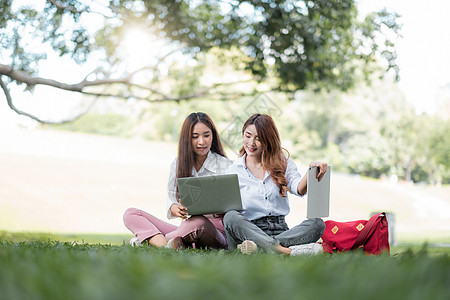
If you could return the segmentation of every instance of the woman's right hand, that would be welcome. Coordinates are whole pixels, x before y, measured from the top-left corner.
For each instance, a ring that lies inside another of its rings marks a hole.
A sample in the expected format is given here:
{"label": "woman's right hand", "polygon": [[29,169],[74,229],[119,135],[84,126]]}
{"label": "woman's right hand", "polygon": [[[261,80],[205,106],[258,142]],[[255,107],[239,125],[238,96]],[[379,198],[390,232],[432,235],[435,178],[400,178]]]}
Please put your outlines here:
{"label": "woman's right hand", "polygon": [[315,162],[311,162],[309,166],[312,167],[317,167],[317,171],[316,178],[320,181],[326,172],[327,170],[327,163],[323,162],[319,162],[313,161]]}
{"label": "woman's right hand", "polygon": [[188,214],[185,207],[183,205],[179,204],[172,204],[172,207],[171,205],[170,210],[173,216],[183,218],[183,219],[187,217]]}

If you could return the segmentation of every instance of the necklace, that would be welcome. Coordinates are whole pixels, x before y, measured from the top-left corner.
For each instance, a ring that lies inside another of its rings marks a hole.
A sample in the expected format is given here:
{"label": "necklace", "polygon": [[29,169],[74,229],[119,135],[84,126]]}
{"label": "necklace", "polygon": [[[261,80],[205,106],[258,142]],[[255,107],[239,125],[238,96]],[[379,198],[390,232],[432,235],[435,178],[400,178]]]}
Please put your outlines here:
{"label": "necklace", "polygon": [[252,165],[252,169],[253,168],[259,171],[259,169],[260,171],[262,167],[262,163],[259,163],[259,165],[255,164]]}
{"label": "necklace", "polygon": [[259,163],[259,166],[257,166],[257,164],[252,161],[252,163],[249,163],[251,162],[247,160],[247,157],[246,160],[246,164],[247,166],[255,169],[259,171],[260,169],[261,171],[262,166],[262,162]]}

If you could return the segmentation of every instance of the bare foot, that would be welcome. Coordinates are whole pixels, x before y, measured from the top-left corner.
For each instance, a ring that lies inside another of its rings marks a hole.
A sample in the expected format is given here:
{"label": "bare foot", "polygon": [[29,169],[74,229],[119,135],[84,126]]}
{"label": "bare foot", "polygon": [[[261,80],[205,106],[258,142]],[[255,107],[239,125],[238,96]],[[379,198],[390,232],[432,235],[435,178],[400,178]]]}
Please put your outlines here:
{"label": "bare foot", "polygon": [[161,234],[158,234],[148,239],[149,245],[152,245],[158,247],[165,247],[167,245],[167,241],[165,237]]}
{"label": "bare foot", "polygon": [[282,245],[278,245],[276,246],[275,247],[276,251],[280,253],[280,254],[289,255],[291,254],[291,249],[286,247],[280,246]]}

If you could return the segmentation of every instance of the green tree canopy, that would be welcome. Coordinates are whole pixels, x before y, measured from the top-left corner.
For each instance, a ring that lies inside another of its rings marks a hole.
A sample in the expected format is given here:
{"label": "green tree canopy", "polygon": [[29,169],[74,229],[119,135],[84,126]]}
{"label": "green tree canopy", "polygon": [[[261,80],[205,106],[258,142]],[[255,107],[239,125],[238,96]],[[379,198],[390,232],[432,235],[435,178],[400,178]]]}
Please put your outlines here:
{"label": "green tree canopy", "polygon": [[[310,88],[346,90],[353,86],[355,74],[370,75],[375,67],[381,65],[398,75],[395,49],[392,40],[398,33],[397,14],[384,11],[371,14],[362,20],[358,14],[355,0],[320,0],[300,1],[256,0],[242,1],[238,0],[220,1],[141,0],[79,1],[39,0],[34,3],[43,5],[39,9],[18,5],[16,0],[7,0],[0,3],[0,84],[10,107],[19,113],[27,114],[15,108],[9,86],[13,82],[25,85],[29,88],[41,84],[72,91],[99,96],[135,97],[154,101],[190,99],[192,95],[187,94],[176,97],[162,93],[158,88],[157,76],[151,76],[147,82],[137,82],[135,74],[145,71],[158,72],[158,65],[175,51],[179,50],[192,59],[214,48],[239,49],[240,53],[236,66],[248,70],[258,80],[263,80],[268,76],[276,78],[278,82],[270,88],[287,91]],[[137,24],[166,43],[167,51],[151,66],[143,66],[133,71],[120,72],[121,57],[119,47],[126,29]],[[62,56],[69,56],[78,63],[84,63],[95,53],[101,53],[105,60],[79,83],[67,84],[61,82],[56,78],[47,79],[39,77],[39,61],[46,58],[46,52],[31,46],[37,43],[47,46]],[[116,94],[102,92],[98,87],[113,84],[125,87]],[[90,18],[100,19],[102,25],[97,28],[90,26]]]}

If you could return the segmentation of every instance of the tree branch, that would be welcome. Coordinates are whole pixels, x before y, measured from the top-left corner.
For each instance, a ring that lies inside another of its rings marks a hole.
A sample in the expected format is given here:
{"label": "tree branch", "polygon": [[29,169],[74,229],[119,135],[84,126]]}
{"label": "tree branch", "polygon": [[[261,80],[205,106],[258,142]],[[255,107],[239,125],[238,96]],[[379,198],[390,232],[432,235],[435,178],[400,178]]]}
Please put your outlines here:
{"label": "tree branch", "polygon": [[[207,87],[202,90],[192,94],[176,97],[165,94],[152,87],[140,85],[131,82],[133,76],[138,72],[147,69],[145,68],[141,68],[121,78],[115,79],[106,78],[108,79],[87,80],[87,77],[80,82],[75,84],[68,84],[56,81],[56,80],[38,77],[34,77],[29,74],[6,65],[0,64],[0,75],[4,75],[18,82],[24,83],[31,86],[40,85],[45,85],[64,90],[81,93],[88,95],[106,97],[133,98],[140,99],[152,102],[163,101],[174,101],[187,100],[204,96],[208,94],[210,90],[220,86],[229,85],[252,81],[254,79],[248,79],[243,81],[239,81],[224,83],[216,83],[209,87]],[[116,94],[109,94],[84,91],[84,88],[91,86],[110,85],[113,84],[122,84],[146,90],[163,97],[156,100],[151,100],[147,97],[131,96],[127,96]]]}
{"label": "tree branch", "polygon": [[5,95],[9,107],[18,114],[21,115],[28,117],[40,123],[47,124],[61,124],[73,122],[80,118],[88,112],[93,106],[96,103],[97,99],[91,102],[91,103],[85,111],[69,119],[67,119],[60,121],[52,121],[44,120],[34,115],[20,110],[16,107],[14,105],[12,101],[12,98],[6,84],[3,82],[1,74],[0,76],[0,85]]}
{"label": "tree branch", "polygon": [[[44,85],[68,91],[77,92],[86,95],[93,96],[97,98],[102,97],[143,100],[151,103],[158,102],[178,102],[184,100],[189,100],[197,98],[203,98],[211,94],[211,91],[221,86],[227,86],[245,82],[249,82],[255,79],[249,79],[240,81],[221,83],[215,83],[210,86],[191,94],[177,96],[173,96],[165,94],[152,87],[138,84],[131,82],[134,75],[141,71],[148,69],[144,67],[134,71],[121,78],[115,79],[108,78],[104,79],[88,80],[89,75],[96,74],[98,70],[92,72],[80,82],[75,84],[67,84],[55,80],[38,77],[34,77],[27,73],[16,69],[8,65],[0,64],[0,80],[2,75],[6,76],[15,81],[26,84],[30,86],[40,85]],[[154,95],[160,95],[156,98],[145,96],[107,93],[103,92],[98,92],[86,91],[85,88],[91,86],[107,86],[114,84],[122,84],[127,86],[149,91]],[[86,111],[72,118],[65,120],[56,122],[43,120],[29,113],[20,110],[14,106],[10,93],[7,86],[2,79],[1,86],[6,97],[9,107],[18,114],[26,116],[41,123],[54,124],[60,124],[74,121],[88,112],[95,102],[94,101]],[[229,94],[216,100],[224,100],[236,97]]]}
{"label": "tree branch", "polygon": [[112,79],[94,80],[90,81],[85,79],[79,83],[73,84],[67,84],[50,79],[43,78],[39,77],[33,77],[27,73],[22,71],[13,69],[11,66],[0,64],[0,75],[5,75],[16,81],[24,83],[31,86],[39,85],[45,85],[69,91],[78,92],[83,92],[83,88],[90,86],[120,83],[125,84],[129,84],[130,80],[129,76],[125,77],[126,78]]}

